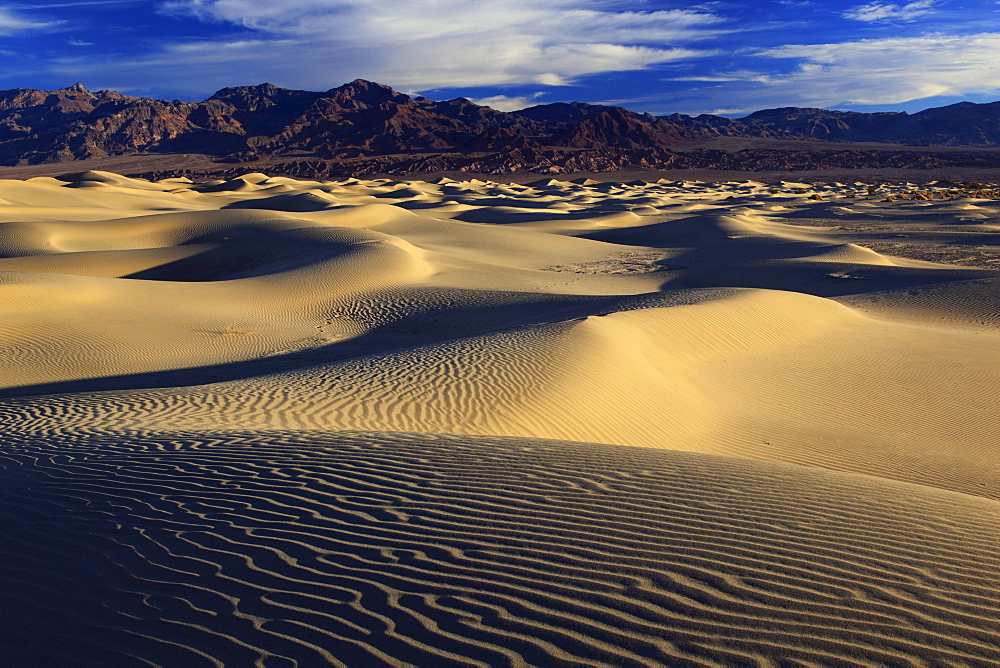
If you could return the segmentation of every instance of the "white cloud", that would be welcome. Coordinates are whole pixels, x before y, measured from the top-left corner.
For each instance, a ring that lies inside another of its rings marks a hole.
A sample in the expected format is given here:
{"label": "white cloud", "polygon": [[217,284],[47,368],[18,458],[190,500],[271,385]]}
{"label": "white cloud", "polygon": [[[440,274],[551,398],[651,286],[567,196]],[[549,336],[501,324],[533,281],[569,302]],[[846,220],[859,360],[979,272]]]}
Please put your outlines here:
{"label": "white cloud", "polygon": [[[727,30],[720,17],[706,10],[622,11],[618,0],[496,0],[487,3],[464,0],[227,0],[173,0],[164,5],[164,12],[194,14],[202,19],[241,26],[256,32],[262,42],[281,40],[272,44],[273,62],[258,62],[254,69],[287,85],[324,88],[362,75],[407,90],[532,83],[548,86],[565,85],[582,76],[603,72],[645,69],[656,64],[694,58],[712,53],[687,46],[696,41],[715,37]],[[186,46],[186,53],[192,57],[199,48],[207,64],[220,57],[220,73],[234,49],[206,42]],[[280,78],[291,70],[296,71],[292,79]]]}
{"label": "white cloud", "polygon": [[497,110],[506,112],[517,111],[533,105],[542,94],[541,92],[536,92],[532,94],[523,96],[514,96],[498,95],[481,98],[475,98],[470,100],[476,104],[487,106]]}
{"label": "white cloud", "polygon": [[995,55],[1000,52],[1000,33],[982,33],[977,35],[955,36],[936,35],[910,38],[883,39],[819,45],[788,45],[764,51],[758,55],[773,58],[796,58],[805,60],[795,71],[771,82],[799,91],[798,96],[834,103],[845,101],[856,104],[893,104],[933,96],[959,96],[975,93],[994,93],[1000,90],[1000,62]]}
{"label": "white cloud", "polygon": [[339,33],[336,38],[366,43],[404,39],[428,39],[454,35],[487,34],[513,27],[520,33],[549,34],[553,28],[567,36],[588,36],[591,41],[618,41],[624,38],[634,42],[665,41],[696,36],[701,29],[721,23],[722,19],[711,12],[684,9],[640,12],[614,10],[623,4],[614,0],[549,0],[543,3],[530,0],[495,0],[491,2],[470,2],[466,0],[284,0],[171,0],[164,4],[165,11],[191,13],[203,18],[232,23],[267,32],[308,35]]}
{"label": "white cloud", "polygon": [[715,86],[690,92],[685,106],[696,100],[699,107],[725,109],[725,113],[740,113],[781,106],[818,107],[825,108],[858,105],[888,106],[931,97],[968,97],[974,95],[1000,95],[1000,61],[995,57],[1000,51],[1000,33],[981,33],[973,35],[927,35],[920,37],[864,40],[843,43],[786,45],[758,52],[753,55],[770,59],[789,59],[799,61],[790,72],[764,74],[758,70],[722,73],[717,76],[689,78],[710,82]]}
{"label": "white cloud", "polygon": [[63,22],[44,22],[32,21],[18,15],[9,9],[0,7],[0,35],[9,35],[17,32],[49,28],[57,25]]}
{"label": "white cloud", "polygon": [[87,6],[117,5],[124,4],[136,4],[144,0],[76,0],[67,2],[53,3],[49,3],[42,5],[35,3],[30,3],[23,5],[18,5],[17,8],[22,9],[43,9],[47,10],[61,8]]}
{"label": "white cloud", "polygon": [[666,81],[716,82],[714,83],[727,82],[735,82],[750,81],[760,83],[771,83],[773,79],[773,75],[766,73],[745,70],[743,71],[735,71],[723,73],[709,73],[702,75],[694,75],[665,78],[661,80]]}
{"label": "white cloud", "polygon": [[841,15],[845,18],[870,23],[893,22],[909,22],[933,12],[939,0],[917,0],[902,5],[874,2],[853,7],[847,10]]}

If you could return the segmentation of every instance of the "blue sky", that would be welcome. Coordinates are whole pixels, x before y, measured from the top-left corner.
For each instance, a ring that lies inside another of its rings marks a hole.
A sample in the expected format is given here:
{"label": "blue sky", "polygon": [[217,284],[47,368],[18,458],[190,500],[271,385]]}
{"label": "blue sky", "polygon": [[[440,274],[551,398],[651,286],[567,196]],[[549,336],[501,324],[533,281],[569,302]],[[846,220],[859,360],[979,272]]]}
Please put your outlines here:
{"label": "blue sky", "polygon": [[103,88],[167,99],[202,100],[223,86],[269,82],[289,88],[325,90],[359,77],[391,85],[400,91],[443,100],[462,96],[506,110],[537,104],[571,100],[615,104],[653,113],[720,113],[737,116],[762,108],[806,106],[869,111],[913,111],[963,100],[982,102],[1000,99],[1000,3],[996,0],[921,0],[898,2],[775,0],[687,3],[653,0],[63,0],[0,2],[0,88],[59,88],[79,81],[94,91]]}

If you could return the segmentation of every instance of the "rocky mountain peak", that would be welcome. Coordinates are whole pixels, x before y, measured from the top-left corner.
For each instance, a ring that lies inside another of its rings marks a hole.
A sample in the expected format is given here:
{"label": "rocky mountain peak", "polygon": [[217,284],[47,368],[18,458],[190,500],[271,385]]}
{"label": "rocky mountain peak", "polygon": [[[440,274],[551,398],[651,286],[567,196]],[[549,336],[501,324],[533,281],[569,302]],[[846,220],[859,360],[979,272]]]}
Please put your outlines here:
{"label": "rocky mountain peak", "polygon": [[512,113],[531,119],[545,122],[573,124],[589,119],[605,111],[616,109],[620,109],[634,116],[639,116],[633,112],[617,107],[578,102],[558,102],[549,104],[532,106]]}
{"label": "rocky mountain peak", "polygon": [[270,83],[265,82],[260,84],[229,87],[221,89],[212,95],[209,99],[228,99],[234,97],[240,97],[248,95],[269,96],[273,96],[282,91],[289,90],[278,87]]}
{"label": "rocky mountain peak", "polygon": [[333,100],[340,106],[346,109],[358,109],[368,107],[376,107],[387,102],[398,104],[408,104],[414,102],[409,96],[399,93],[388,86],[362,79],[357,79],[349,83],[329,90],[324,96]]}
{"label": "rocky mountain peak", "polygon": [[92,94],[82,83],[78,82],[70,86],[51,92],[56,93],[62,92],[67,94],[86,95]]}
{"label": "rocky mountain peak", "polygon": [[696,138],[693,134],[676,125],[651,117],[648,120],[622,108],[609,107],[579,123],[567,134],[565,141],[567,146],[586,148],[609,146],[624,148],[667,147],[675,145],[680,141]]}

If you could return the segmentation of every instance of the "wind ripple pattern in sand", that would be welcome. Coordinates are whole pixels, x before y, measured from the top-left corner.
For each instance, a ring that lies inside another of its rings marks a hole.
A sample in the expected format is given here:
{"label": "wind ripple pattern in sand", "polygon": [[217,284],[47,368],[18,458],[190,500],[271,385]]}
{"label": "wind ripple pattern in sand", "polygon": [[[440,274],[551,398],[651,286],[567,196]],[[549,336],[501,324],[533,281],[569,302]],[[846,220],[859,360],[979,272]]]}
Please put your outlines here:
{"label": "wind ripple pattern in sand", "polygon": [[0,512],[3,516],[0,650],[11,665],[647,665],[997,665],[1000,565],[996,540],[1000,503],[871,477],[692,453],[521,438],[363,432],[163,432],[147,431],[10,436],[0,451]]}

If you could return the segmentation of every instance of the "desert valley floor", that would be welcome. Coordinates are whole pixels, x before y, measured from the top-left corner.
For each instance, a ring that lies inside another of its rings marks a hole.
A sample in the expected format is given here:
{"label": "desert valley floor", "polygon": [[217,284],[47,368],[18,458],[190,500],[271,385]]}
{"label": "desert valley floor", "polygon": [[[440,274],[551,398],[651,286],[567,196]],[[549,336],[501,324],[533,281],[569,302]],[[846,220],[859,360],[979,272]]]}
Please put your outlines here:
{"label": "desert valley floor", "polygon": [[946,195],[947,186],[665,181],[646,183],[349,180],[317,183],[252,174],[224,182],[148,181],[93,171],[0,184],[0,666],[398,666],[996,666],[1000,653],[1000,201]]}

